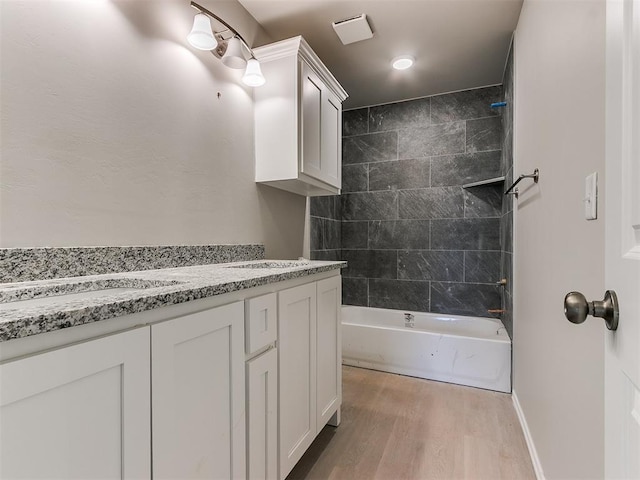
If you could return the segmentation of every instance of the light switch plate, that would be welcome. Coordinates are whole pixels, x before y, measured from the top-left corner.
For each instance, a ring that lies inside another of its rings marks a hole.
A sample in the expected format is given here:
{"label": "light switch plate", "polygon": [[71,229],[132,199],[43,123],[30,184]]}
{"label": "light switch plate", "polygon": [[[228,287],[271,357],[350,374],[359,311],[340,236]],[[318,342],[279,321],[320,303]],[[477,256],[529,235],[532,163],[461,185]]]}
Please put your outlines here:
{"label": "light switch plate", "polygon": [[585,182],[585,195],[584,200],[585,218],[588,220],[592,220],[597,219],[597,172],[594,172],[586,177]]}

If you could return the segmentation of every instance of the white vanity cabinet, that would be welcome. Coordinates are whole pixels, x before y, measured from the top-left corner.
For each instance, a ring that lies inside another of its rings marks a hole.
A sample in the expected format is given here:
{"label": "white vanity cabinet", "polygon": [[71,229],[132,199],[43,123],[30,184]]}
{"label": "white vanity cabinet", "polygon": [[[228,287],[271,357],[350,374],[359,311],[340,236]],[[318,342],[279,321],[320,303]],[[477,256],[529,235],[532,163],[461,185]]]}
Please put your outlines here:
{"label": "white vanity cabinet", "polygon": [[[220,479],[283,480],[326,424],[339,422],[341,397],[340,324],[340,275],[334,271],[238,291],[21,339],[6,345],[0,365],[0,478],[29,478]],[[101,329],[114,328],[108,333]]]}
{"label": "white vanity cabinet", "polygon": [[237,302],[212,308],[193,302],[200,311],[176,315],[171,319],[146,326],[0,364],[0,478],[107,478],[146,479],[157,479],[246,479],[245,409],[244,301]]}
{"label": "white vanity cabinet", "polygon": [[280,479],[284,479],[299,460],[325,425],[333,418],[332,424],[337,425],[339,421],[341,398],[341,359],[340,322],[341,290],[340,275],[281,291],[278,298],[279,316],[278,339],[280,388],[279,393],[280,414],[279,421]]}
{"label": "white vanity cabinet", "polygon": [[254,55],[261,63],[262,70],[267,81],[265,85],[254,91],[255,115],[256,181],[296,193],[309,196],[339,194],[341,186],[341,121],[342,103],[348,95],[301,36],[292,38],[254,49]]}
{"label": "white vanity cabinet", "polygon": [[147,479],[151,477],[150,373],[149,326],[6,362],[0,366],[0,478],[63,478],[67,479],[124,478]]}
{"label": "white vanity cabinet", "polygon": [[245,479],[245,421],[244,346],[244,301],[230,304],[183,316],[151,326],[152,382],[153,479]]}

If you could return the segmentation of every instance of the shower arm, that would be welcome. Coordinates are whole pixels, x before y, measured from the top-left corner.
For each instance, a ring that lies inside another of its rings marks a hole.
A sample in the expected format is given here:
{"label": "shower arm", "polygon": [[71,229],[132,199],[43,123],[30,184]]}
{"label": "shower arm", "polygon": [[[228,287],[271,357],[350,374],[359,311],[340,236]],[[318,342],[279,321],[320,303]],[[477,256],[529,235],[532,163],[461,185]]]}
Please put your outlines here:
{"label": "shower arm", "polygon": [[514,195],[517,199],[519,193],[517,189],[513,190],[518,184],[521,181],[526,178],[533,178],[534,183],[538,183],[539,177],[539,170],[536,168],[532,174],[521,174],[515,182],[505,191],[504,195],[510,195],[508,194]]}

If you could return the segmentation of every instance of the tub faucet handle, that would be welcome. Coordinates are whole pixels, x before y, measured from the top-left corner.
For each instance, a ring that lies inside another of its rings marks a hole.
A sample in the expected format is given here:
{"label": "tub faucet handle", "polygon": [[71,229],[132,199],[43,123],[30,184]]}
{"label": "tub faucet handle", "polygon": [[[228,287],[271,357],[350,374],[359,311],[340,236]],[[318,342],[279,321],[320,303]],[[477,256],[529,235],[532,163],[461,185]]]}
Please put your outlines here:
{"label": "tub faucet handle", "polygon": [[606,290],[604,300],[588,302],[585,296],[579,292],[570,292],[565,296],[564,305],[564,312],[567,319],[574,324],[579,324],[583,323],[588,315],[603,318],[609,330],[616,330],[619,322],[619,312],[617,296],[614,290]]}

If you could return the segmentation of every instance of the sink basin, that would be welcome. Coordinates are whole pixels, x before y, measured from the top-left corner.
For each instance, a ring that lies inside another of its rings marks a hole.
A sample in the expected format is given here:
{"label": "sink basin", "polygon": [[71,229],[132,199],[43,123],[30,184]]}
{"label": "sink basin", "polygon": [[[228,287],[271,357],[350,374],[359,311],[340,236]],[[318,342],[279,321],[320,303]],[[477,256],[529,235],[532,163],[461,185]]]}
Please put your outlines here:
{"label": "sink basin", "polygon": [[284,269],[305,266],[309,265],[310,262],[306,260],[280,260],[282,261],[275,260],[267,261],[261,261],[249,263],[234,265],[230,265],[225,268],[255,269]]}
{"label": "sink basin", "polygon": [[0,310],[13,309],[46,305],[77,300],[103,297],[121,293],[137,291],[144,289],[175,285],[181,283],[177,281],[152,281],[129,278],[113,279],[48,284],[35,286],[19,286],[0,289]]}

